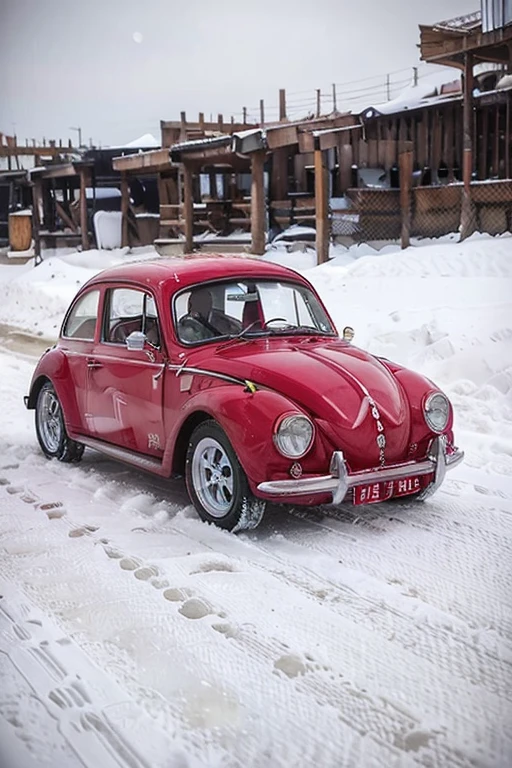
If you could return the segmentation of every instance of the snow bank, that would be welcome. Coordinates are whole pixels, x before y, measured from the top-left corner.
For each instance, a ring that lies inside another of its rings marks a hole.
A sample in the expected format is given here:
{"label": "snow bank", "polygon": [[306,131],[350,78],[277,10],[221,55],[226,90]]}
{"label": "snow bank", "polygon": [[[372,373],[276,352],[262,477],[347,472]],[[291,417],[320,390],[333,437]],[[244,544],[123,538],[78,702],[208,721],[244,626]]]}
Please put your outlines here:
{"label": "snow bank", "polygon": [[101,270],[118,264],[145,259],[154,258],[155,252],[153,246],[135,249],[93,250],[81,252],[70,249],[46,252],[43,262],[36,266],[31,263],[21,266],[17,265],[0,266],[0,324],[12,326],[52,340],[57,337],[64,314],[74,296],[81,286]]}

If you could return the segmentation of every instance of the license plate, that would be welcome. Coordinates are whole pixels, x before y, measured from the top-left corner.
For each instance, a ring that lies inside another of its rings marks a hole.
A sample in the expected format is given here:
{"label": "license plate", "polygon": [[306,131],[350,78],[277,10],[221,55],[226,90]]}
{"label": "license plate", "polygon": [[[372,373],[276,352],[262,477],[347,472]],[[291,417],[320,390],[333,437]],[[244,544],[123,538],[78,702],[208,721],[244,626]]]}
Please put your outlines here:
{"label": "license plate", "polygon": [[377,482],[364,485],[355,486],[354,489],[353,501],[355,505],[359,505],[377,503],[392,498],[410,495],[422,490],[427,484],[430,479],[429,476],[408,477],[408,478]]}

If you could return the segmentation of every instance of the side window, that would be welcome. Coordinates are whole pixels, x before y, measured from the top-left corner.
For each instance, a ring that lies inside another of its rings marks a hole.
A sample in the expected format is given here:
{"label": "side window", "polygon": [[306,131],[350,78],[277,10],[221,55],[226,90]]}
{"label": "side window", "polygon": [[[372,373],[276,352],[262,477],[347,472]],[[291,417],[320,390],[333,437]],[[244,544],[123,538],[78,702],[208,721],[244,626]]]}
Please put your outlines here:
{"label": "side window", "polygon": [[85,340],[94,340],[95,331],[98,313],[99,299],[100,294],[99,290],[91,290],[82,296],[73,307],[66,321],[62,334],[64,337]]}
{"label": "side window", "polygon": [[106,313],[103,340],[109,343],[124,344],[128,336],[135,331],[146,333],[148,342],[156,347],[160,347],[160,334],[156,307],[153,297],[137,289],[118,288],[109,290],[106,305]]}

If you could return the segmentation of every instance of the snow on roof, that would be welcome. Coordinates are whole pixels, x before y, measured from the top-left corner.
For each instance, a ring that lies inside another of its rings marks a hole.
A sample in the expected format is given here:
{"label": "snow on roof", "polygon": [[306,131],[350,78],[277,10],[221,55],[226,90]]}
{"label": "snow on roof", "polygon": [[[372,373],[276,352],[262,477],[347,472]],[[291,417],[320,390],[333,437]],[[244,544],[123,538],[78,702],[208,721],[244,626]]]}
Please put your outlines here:
{"label": "snow on roof", "polygon": [[[453,97],[454,93],[460,93],[462,88],[460,78],[453,79],[453,71],[441,70],[430,75],[424,76],[419,80],[417,85],[412,84],[407,87],[396,97],[389,101],[369,106],[360,113],[365,119],[379,115],[394,114],[398,112],[417,108],[429,103],[432,98],[443,100],[442,92],[443,86],[451,85],[445,95]],[[455,88],[458,82],[459,88]]]}
{"label": "snow on roof", "polygon": [[433,28],[437,30],[447,31],[466,34],[481,25],[482,19],[481,12],[480,10],[447,20],[439,22],[433,25]]}
{"label": "snow on roof", "polygon": [[108,149],[140,148],[144,148],[146,149],[153,148],[160,148],[161,144],[152,134],[147,133],[129,142],[119,145],[113,145]]}

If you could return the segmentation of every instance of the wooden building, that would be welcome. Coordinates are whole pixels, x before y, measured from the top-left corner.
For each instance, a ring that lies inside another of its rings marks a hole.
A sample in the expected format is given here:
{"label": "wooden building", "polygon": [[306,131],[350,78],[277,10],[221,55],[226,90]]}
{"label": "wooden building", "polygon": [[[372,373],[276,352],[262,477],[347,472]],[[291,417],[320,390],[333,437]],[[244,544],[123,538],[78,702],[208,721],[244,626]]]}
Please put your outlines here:
{"label": "wooden building", "polygon": [[67,245],[81,245],[83,250],[89,249],[92,235],[90,231],[91,223],[88,215],[86,189],[92,186],[92,163],[81,161],[62,164],[51,164],[47,166],[38,166],[29,172],[32,188],[33,231],[36,258],[40,256],[43,246],[57,247],[59,243]]}

